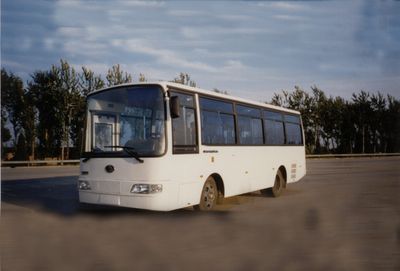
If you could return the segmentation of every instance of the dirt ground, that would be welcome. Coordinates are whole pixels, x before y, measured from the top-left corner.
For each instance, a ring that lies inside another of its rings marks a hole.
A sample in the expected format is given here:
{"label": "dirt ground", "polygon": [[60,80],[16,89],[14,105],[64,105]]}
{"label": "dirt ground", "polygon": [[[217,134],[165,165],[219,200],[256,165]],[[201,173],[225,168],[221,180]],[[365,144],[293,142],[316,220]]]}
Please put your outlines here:
{"label": "dirt ground", "polygon": [[76,182],[77,167],[58,168],[26,168],[2,169],[2,192],[0,232],[1,270],[211,270],[400,270],[400,157],[382,158],[336,159],[308,160],[308,175],[299,182],[288,186],[282,197],[278,198],[265,197],[257,192],[227,199],[215,212],[203,213],[194,211],[190,208],[164,213],[122,208],[100,207],[80,207],[77,201]]}

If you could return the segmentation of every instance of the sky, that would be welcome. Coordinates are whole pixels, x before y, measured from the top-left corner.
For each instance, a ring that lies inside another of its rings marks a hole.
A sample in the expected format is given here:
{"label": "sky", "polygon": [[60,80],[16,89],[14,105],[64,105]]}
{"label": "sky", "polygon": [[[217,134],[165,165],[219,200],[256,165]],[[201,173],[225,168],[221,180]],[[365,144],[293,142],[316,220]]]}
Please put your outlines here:
{"label": "sky", "polygon": [[188,73],[198,86],[205,89],[217,88],[235,96],[263,102],[270,100],[274,93],[279,93],[283,90],[293,90],[296,84],[308,92],[314,84],[328,95],[350,98],[352,93],[362,90],[373,93],[380,92],[400,98],[400,1],[296,1],[290,2],[240,1],[80,1],[1,0],[1,67],[18,75],[26,82],[34,71],[50,69],[52,64],[59,64],[59,59],[65,59],[78,70],[83,66],[89,67],[104,78],[107,70],[114,64],[119,64],[137,80],[139,73],[143,73],[149,80],[171,80],[181,72]]}

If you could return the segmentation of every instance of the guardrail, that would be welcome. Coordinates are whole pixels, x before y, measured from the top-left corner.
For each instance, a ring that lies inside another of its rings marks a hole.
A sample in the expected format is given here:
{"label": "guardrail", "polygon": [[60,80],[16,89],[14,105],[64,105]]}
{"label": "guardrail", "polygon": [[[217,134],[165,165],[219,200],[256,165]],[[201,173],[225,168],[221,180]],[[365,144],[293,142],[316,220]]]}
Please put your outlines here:
{"label": "guardrail", "polygon": [[33,160],[31,161],[1,161],[1,166],[14,166],[25,165],[29,166],[44,165],[63,165],[70,164],[68,165],[75,164],[79,164],[80,160]]}
{"label": "guardrail", "polygon": [[306,158],[312,159],[315,158],[348,158],[367,157],[381,157],[396,156],[400,156],[400,153],[366,153],[362,154],[320,154],[306,155]]}
{"label": "guardrail", "polygon": [[[7,166],[11,167],[16,166],[23,166],[23,165],[27,166],[48,165],[68,165],[79,164],[80,160],[76,159],[77,160],[45,160],[23,161],[1,161],[1,167]],[[310,159],[319,158],[346,158],[369,157],[381,157],[400,156],[400,153],[370,153],[368,154],[322,154],[306,155],[306,158]]]}

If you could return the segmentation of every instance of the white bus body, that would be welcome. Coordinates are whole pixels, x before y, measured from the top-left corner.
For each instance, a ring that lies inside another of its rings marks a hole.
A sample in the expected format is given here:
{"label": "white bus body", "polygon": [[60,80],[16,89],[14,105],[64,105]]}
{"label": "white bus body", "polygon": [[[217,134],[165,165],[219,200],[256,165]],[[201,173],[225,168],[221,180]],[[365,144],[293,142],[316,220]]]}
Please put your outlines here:
{"label": "white bus body", "polygon": [[[111,205],[165,211],[201,204],[206,181],[212,176],[217,187],[219,196],[228,197],[263,189],[273,187],[278,175],[284,178],[284,184],[295,182],[302,178],[306,172],[304,137],[299,112],[291,110],[169,82],[128,84],[97,91],[88,95],[88,106],[85,131],[85,142],[80,165],[80,174],[78,184],[80,202],[104,205]],[[285,134],[292,130],[294,135],[284,135],[285,142],[268,143],[266,130],[269,125],[274,128],[274,134],[279,134],[281,125]],[[171,118],[171,97],[179,97],[180,117]],[[267,120],[262,116],[267,116],[267,111],[283,117],[282,121]],[[285,118],[294,120],[293,124],[285,122]],[[290,137],[294,137],[292,144],[287,144]],[[262,129],[261,139],[259,132],[260,122]],[[133,103],[130,97],[139,100]],[[213,112],[214,101],[217,107]],[[243,125],[243,129],[239,130],[239,125]],[[150,99],[158,99],[154,103]],[[244,112],[242,116],[239,110]]]}

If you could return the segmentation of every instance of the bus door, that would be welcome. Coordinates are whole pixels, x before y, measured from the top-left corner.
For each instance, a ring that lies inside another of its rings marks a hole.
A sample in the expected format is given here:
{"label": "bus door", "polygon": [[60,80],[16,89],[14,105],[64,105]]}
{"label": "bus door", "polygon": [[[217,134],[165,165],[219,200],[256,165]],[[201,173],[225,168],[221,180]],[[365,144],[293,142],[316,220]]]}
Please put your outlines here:
{"label": "bus door", "polygon": [[197,121],[195,101],[194,96],[190,94],[185,94],[177,92],[171,92],[171,97],[175,96],[179,96],[180,106],[180,116],[172,120],[172,127],[173,149],[173,154],[189,154],[198,153],[197,125]]}

